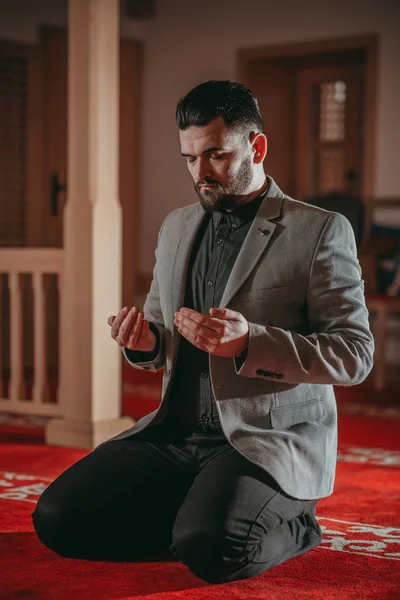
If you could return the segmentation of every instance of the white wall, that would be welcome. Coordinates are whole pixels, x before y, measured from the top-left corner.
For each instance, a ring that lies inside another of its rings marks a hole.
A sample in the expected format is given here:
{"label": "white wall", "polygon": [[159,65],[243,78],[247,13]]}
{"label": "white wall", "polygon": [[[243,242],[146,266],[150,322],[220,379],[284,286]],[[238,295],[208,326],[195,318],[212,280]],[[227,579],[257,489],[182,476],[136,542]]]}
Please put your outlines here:
{"label": "white wall", "polygon": [[[143,106],[144,132],[142,161],[142,210],[140,271],[147,272],[152,270],[158,230],[165,215],[173,209],[196,201],[192,183],[180,152],[178,132],[174,121],[175,107],[180,96],[199,83],[211,79],[234,79],[236,75],[236,53],[239,48],[332,38],[344,36],[377,33],[381,39],[378,68],[376,196],[400,196],[400,175],[399,152],[400,126],[397,110],[400,100],[399,60],[400,56],[400,1],[396,0],[157,0],[156,18],[141,22],[122,18],[121,35],[143,40],[145,47],[145,65]],[[38,25],[42,23],[64,25],[67,19],[66,0],[0,0],[0,37],[31,41],[36,39]]]}
{"label": "white wall", "polygon": [[23,42],[32,43],[38,41],[38,27],[41,25],[65,26],[67,22],[67,0],[0,0],[0,39],[10,39]]}

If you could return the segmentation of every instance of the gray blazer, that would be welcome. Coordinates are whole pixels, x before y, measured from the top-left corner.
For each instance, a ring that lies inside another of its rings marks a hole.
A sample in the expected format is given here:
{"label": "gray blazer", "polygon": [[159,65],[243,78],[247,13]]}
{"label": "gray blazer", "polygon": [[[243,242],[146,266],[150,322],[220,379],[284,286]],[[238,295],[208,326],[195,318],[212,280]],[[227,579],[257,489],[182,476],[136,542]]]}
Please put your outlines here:
{"label": "gray blazer", "polygon": [[[347,386],[361,383],[372,369],[374,342],[370,330],[364,296],[364,287],[352,228],[347,219],[339,214],[318,208],[285,196],[270,177],[270,187],[253,221],[230,275],[220,305],[240,312],[248,320],[250,329],[248,355],[239,370],[234,359],[209,355],[210,375],[222,427],[228,441],[237,451],[272,475],[287,494],[300,499],[316,499],[330,495],[333,491],[337,452],[337,415],[333,384]],[[200,204],[196,203],[172,211],[165,219],[159,233],[152,284],[144,306],[144,317],[156,325],[160,334],[160,351],[154,362],[130,363],[132,367],[155,371],[163,368],[162,400],[158,409],[140,419],[133,427],[112,438],[114,440],[130,437],[152,424],[160,423],[165,416],[181,338],[174,323],[174,313],[183,306],[187,265],[194,240],[205,214]]]}

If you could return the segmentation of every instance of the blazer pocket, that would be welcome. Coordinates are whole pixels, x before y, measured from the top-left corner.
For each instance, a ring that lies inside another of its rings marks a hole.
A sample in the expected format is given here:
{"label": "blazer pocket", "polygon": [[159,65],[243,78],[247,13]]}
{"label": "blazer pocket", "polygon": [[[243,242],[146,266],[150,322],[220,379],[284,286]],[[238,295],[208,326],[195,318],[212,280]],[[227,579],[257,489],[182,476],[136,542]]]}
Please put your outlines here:
{"label": "blazer pocket", "polygon": [[272,428],[281,429],[286,429],[297,424],[310,421],[315,421],[324,417],[326,413],[324,405],[321,398],[317,398],[302,404],[291,404],[273,408],[270,411],[271,424]]}
{"label": "blazer pocket", "polygon": [[248,291],[239,292],[237,297],[238,301],[250,301],[263,300],[267,301],[271,299],[277,298],[288,295],[290,290],[290,286],[281,286],[283,287],[266,288]]}

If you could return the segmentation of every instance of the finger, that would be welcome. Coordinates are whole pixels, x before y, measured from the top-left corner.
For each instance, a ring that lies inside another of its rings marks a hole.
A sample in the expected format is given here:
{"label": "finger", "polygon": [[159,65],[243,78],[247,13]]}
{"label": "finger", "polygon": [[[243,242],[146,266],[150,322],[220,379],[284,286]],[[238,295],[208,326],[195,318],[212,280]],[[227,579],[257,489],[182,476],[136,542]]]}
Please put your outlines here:
{"label": "finger", "polygon": [[119,330],[120,326],[128,313],[128,307],[123,307],[116,317],[115,318],[112,324],[111,333],[112,338],[116,340]]}
{"label": "finger", "polygon": [[140,330],[137,340],[136,344],[140,344],[141,341],[148,338],[149,331],[150,329],[148,320],[146,320],[143,313],[141,313],[142,317],[141,316],[142,320]]}
{"label": "finger", "polygon": [[127,341],[127,346],[132,348],[136,346],[139,339],[141,335],[144,318],[143,312],[139,312],[136,319],[135,323],[131,329],[130,334]]}
{"label": "finger", "polygon": [[208,327],[204,325],[200,325],[199,323],[183,317],[178,317],[180,318],[176,318],[174,322],[178,328],[178,329],[184,327],[186,332],[191,332],[192,336],[198,335],[203,337],[203,338],[213,342],[217,339],[219,339],[226,335],[227,331],[226,332],[227,328],[224,321],[216,321],[216,324],[212,327]]}
{"label": "finger", "polygon": [[114,314],[112,317],[111,315],[108,319],[108,324],[111,326],[116,317]]}
{"label": "finger", "polygon": [[119,331],[116,339],[117,343],[121,346],[125,346],[127,342],[132,328],[135,323],[138,312],[138,307],[133,307],[128,313],[119,328]]}
{"label": "finger", "polygon": [[199,327],[203,328],[202,329],[202,333],[205,335],[210,331],[221,333],[223,329],[224,325],[223,321],[217,318],[213,318],[203,314],[193,311],[192,310],[190,314],[186,313],[187,308],[183,314],[182,308],[180,312],[175,313],[175,317],[176,323],[181,323],[190,328],[194,330]]}
{"label": "finger", "polygon": [[242,320],[242,315],[238,312],[231,309],[219,307],[215,307],[210,309],[210,313],[213,317],[217,317],[221,319],[238,320],[238,321]]}

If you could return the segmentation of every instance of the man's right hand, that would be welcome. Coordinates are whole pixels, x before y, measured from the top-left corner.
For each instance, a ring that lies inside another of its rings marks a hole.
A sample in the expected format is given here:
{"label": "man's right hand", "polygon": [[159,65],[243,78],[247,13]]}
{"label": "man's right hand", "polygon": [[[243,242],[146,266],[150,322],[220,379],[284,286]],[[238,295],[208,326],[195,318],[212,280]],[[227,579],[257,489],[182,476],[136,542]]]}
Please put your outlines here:
{"label": "man's right hand", "polygon": [[108,323],[111,327],[111,337],[122,347],[134,351],[151,352],[156,348],[156,337],[149,327],[149,322],[144,317],[144,313],[139,311],[137,307],[133,307],[130,311],[126,306],[118,314],[109,317]]}

